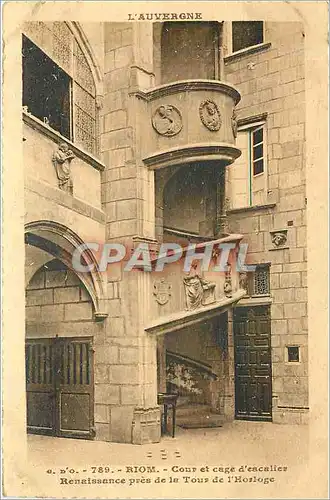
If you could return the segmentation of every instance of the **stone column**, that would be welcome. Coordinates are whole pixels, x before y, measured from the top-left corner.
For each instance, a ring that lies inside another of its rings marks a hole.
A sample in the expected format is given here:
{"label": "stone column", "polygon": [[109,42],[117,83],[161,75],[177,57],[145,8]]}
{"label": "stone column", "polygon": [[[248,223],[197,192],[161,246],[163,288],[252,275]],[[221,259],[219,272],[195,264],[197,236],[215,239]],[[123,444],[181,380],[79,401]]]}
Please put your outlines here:
{"label": "stone column", "polygon": [[224,362],[224,415],[226,421],[232,421],[235,417],[235,376],[234,353],[234,345],[233,322],[233,311],[231,308],[228,313],[228,347],[227,358]]}
{"label": "stone column", "polygon": [[217,188],[216,199],[215,232],[215,237],[218,238],[228,234],[228,224],[226,210],[227,205],[226,196],[226,182],[228,174],[227,173],[227,166],[222,166],[217,170],[216,179],[216,184]]}
{"label": "stone column", "polygon": [[[155,241],[155,216],[154,173],[145,166],[140,157],[140,147],[135,132],[138,127],[144,126],[141,105],[133,92],[139,89],[147,89],[153,85],[152,62],[152,23],[105,23],[105,92],[102,114],[101,152],[106,167],[102,183],[103,207],[107,216],[107,241],[125,244],[129,250],[143,243],[154,245]],[[108,268],[108,309],[109,313],[104,344],[96,346],[96,359],[101,359],[106,382],[96,394],[96,402],[105,406],[102,422],[96,422],[96,431],[101,439],[122,442],[144,443],[160,441],[160,412],[157,403],[157,378],[156,339],[146,334],[144,329],[147,321],[150,296],[150,274],[140,270],[124,271],[125,262]]]}

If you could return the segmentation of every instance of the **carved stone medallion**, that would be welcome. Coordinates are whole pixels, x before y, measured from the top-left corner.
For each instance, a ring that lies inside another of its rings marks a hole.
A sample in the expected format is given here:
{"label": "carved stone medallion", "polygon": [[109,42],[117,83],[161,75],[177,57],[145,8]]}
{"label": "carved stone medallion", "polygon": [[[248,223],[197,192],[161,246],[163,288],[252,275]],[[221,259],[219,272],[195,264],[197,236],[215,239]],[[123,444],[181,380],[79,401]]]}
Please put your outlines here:
{"label": "carved stone medallion", "polygon": [[177,134],[181,131],[182,127],[182,117],[180,112],[175,106],[171,105],[160,105],[156,110],[153,115],[152,120],[152,124],[157,133],[161,135],[168,136],[173,136]]}
{"label": "carved stone medallion", "polygon": [[164,278],[161,278],[161,279],[155,282],[154,285],[154,289],[153,293],[157,302],[161,305],[165,305],[169,300],[170,299],[172,286],[170,283],[166,282]]}
{"label": "carved stone medallion", "polygon": [[222,122],[220,112],[217,105],[214,101],[210,100],[206,100],[201,102],[199,109],[200,118],[204,126],[211,131],[217,131],[220,129]]}

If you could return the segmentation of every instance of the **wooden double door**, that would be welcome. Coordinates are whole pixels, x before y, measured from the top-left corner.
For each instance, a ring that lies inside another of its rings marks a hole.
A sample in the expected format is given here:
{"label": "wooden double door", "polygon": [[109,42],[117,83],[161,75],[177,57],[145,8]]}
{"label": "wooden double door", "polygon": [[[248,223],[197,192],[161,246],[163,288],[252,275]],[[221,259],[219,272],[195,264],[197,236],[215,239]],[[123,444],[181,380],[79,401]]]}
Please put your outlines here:
{"label": "wooden double door", "polygon": [[264,420],[268,421],[272,419],[272,384],[271,361],[271,329],[270,306],[258,306],[256,307],[238,307],[234,309],[234,337],[235,359],[235,415],[237,419],[254,420]]}
{"label": "wooden double door", "polygon": [[70,437],[90,439],[94,437],[94,394],[93,371],[93,351],[91,338],[56,338],[49,339],[30,339],[26,341],[26,377],[27,399],[27,424],[28,432],[63,437]]}

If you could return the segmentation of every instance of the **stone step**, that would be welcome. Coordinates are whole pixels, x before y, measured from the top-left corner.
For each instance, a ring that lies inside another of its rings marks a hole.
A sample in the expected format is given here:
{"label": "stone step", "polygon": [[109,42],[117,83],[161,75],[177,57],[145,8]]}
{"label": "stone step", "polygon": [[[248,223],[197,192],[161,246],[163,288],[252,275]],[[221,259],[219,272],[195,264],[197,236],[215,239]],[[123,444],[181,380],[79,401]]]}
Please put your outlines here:
{"label": "stone step", "polygon": [[[204,428],[221,427],[224,422],[224,417],[214,412],[209,405],[195,404],[189,404],[191,405],[182,406],[177,408],[176,417],[176,425],[180,427],[188,429],[199,428]],[[171,413],[170,411],[169,420],[170,425],[171,423]]]}
{"label": "stone step", "polygon": [[201,414],[209,414],[214,413],[209,405],[205,404],[186,404],[181,406],[177,406],[176,412],[177,416],[183,416]]}

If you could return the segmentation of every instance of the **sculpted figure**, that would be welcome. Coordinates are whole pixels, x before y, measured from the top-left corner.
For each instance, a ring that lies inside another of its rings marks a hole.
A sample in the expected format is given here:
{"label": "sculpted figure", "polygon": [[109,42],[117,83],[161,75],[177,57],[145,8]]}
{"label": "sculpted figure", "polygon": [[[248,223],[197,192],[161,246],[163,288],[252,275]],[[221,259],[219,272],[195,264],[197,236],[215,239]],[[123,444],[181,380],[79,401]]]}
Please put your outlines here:
{"label": "sculpted figure", "polygon": [[71,177],[71,161],[75,156],[66,143],[62,142],[59,146],[57,151],[54,152],[52,160],[55,168],[59,183],[59,188],[71,194],[73,193],[73,185]]}

